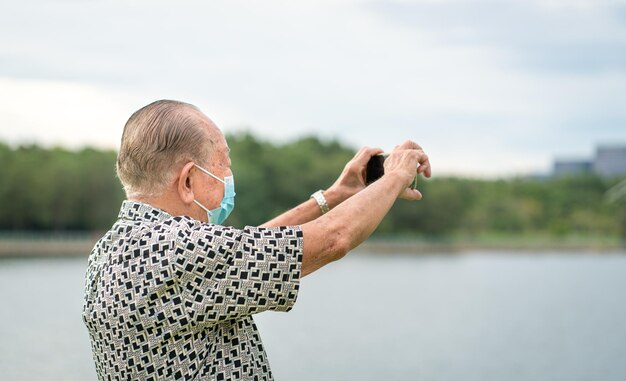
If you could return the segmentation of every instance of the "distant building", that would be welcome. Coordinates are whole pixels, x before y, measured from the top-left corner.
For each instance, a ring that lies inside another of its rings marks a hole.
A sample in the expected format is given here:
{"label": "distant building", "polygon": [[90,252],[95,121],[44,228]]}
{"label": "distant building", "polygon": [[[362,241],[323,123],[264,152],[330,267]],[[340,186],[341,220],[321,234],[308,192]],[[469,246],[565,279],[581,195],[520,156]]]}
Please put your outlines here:
{"label": "distant building", "polygon": [[595,159],[593,163],[593,171],[604,177],[613,177],[622,175],[626,175],[626,146],[600,146],[597,150]]}
{"label": "distant building", "polygon": [[556,177],[575,175],[585,173],[590,173],[593,168],[593,162],[586,160],[557,160],[554,162],[553,175]]}
{"label": "distant building", "polygon": [[556,177],[574,175],[586,173],[593,173],[608,178],[622,176],[626,176],[626,145],[620,145],[608,146],[597,146],[595,157],[591,160],[578,159],[572,160],[556,159],[554,163],[552,176]]}

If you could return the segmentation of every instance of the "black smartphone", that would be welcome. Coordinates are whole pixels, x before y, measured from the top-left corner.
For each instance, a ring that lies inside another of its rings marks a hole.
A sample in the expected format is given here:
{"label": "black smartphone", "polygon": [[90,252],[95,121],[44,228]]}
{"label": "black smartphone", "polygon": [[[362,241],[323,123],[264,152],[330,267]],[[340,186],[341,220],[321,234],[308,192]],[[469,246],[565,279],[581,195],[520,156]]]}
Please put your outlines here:
{"label": "black smartphone", "polygon": [[[384,175],[384,162],[388,156],[388,154],[379,154],[371,157],[367,164],[366,169],[366,185],[369,185],[377,180]],[[416,189],[417,187],[417,174],[409,188]]]}
{"label": "black smartphone", "polygon": [[380,155],[376,155],[371,157],[367,164],[366,171],[366,185],[369,185],[384,175],[384,162],[387,156],[382,154]]}

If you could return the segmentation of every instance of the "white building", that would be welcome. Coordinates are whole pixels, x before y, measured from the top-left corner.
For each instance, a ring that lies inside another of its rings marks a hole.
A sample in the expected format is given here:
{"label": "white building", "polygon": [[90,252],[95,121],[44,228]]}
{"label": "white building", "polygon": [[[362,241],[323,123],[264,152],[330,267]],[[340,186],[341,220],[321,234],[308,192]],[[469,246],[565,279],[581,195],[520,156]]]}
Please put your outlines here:
{"label": "white building", "polygon": [[592,172],[593,162],[588,160],[569,160],[561,159],[555,161],[553,169],[553,175],[557,177],[564,176],[568,176]]}
{"label": "white building", "polygon": [[604,177],[614,177],[622,175],[626,175],[626,146],[599,146],[597,149],[595,158],[593,162],[593,171],[598,174]]}

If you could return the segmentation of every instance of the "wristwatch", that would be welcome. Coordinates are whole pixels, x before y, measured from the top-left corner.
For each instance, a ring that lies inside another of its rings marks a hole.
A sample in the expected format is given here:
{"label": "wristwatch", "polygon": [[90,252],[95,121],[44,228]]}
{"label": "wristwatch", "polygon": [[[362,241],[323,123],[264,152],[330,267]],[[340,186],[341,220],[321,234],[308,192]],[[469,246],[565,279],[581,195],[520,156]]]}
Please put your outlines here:
{"label": "wristwatch", "polygon": [[323,194],[323,190],[319,190],[317,191],[311,195],[311,198],[315,199],[315,200],[319,206],[322,213],[323,214],[327,213],[330,209],[326,200]]}

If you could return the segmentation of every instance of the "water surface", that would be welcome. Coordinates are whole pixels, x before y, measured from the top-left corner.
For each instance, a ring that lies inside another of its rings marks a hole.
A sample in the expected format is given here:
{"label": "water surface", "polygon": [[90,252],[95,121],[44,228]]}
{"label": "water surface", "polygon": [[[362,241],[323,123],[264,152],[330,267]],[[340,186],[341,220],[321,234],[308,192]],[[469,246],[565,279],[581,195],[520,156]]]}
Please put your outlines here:
{"label": "water surface", "polygon": [[[434,381],[545,380],[626,380],[626,253],[594,255],[570,253],[471,253],[456,255],[375,255],[353,252],[346,258],[303,279],[296,307],[289,313],[263,313],[256,317],[276,380],[430,380]],[[86,258],[7,260],[0,261],[0,374],[3,380],[96,380],[87,333],[81,319],[83,280]]]}

